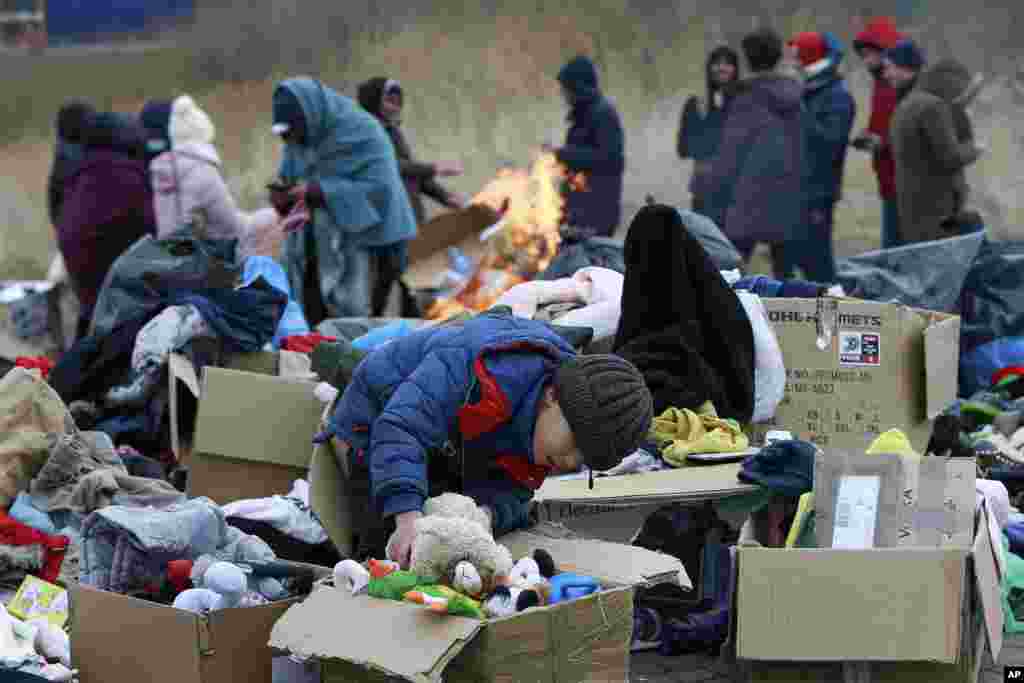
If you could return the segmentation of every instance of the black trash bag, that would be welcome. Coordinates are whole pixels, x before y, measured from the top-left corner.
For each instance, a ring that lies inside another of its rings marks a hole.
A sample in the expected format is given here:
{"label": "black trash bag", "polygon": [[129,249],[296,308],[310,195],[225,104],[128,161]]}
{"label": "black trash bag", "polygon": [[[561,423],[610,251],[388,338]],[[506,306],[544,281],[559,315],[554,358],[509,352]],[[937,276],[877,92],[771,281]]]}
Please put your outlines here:
{"label": "black trash bag", "polygon": [[962,317],[961,338],[961,350],[965,352],[997,339],[1024,336],[1024,241],[993,242],[986,240],[982,245],[964,284],[960,313]]}

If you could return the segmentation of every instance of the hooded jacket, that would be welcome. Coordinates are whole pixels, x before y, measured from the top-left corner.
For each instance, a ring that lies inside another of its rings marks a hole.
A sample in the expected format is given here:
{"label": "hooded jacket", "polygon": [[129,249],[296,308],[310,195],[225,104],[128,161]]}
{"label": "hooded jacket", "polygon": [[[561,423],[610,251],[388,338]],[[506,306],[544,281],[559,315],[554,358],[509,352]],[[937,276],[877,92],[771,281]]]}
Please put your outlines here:
{"label": "hooded jacket", "polygon": [[899,103],[891,123],[891,142],[895,158],[897,194],[900,220],[900,237],[907,244],[952,236],[956,230],[944,228],[942,223],[964,211],[968,190],[964,169],[979,158],[966,112],[956,100],[970,86],[971,76],[966,67],[954,60],[946,59],[922,72],[913,88]]}
{"label": "hooded jacket", "polygon": [[71,282],[80,302],[83,315],[90,315],[106,275],[114,261],[138,239],[155,231],[152,200],[142,149],[142,133],[139,127],[126,117],[99,113],[90,130],[82,163],[65,179],[63,206],[57,226],[57,241]]}
{"label": "hooded jacket", "polygon": [[193,213],[199,211],[204,214],[206,221],[206,236],[212,239],[240,239],[247,235],[248,225],[245,216],[238,208],[222,175],[220,158],[213,144],[195,141],[178,145],[172,150],[157,157],[150,166],[154,195],[154,207],[158,238],[163,238],[183,228]]}
{"label": "hooded jacket", "polygon": [[[880,138],[882,145],[873,156],[873,166],[878,180],[879,192],[882,200],[894,200],[896,196],[895,165],[890,139],[890,123],[898,102],[898,91],[885,79],[880,70],[872,74],[874,81],[871,100],[871,112],[867,130]],[[904,37],[896,28],[894,20],[889,17],[878,17],[870,21],[862,32],[857,35],[854,41],[854,48],[859,51],[865,47],[871,46],[883,51],[892,47]]]}
{"label": "hooded jacket", "polygon": [[415,237],[417,229],[416,219],[401,178],[395,153],[390,139],[378,120],[352,100],[310,78],[286,79],[276,90],[288,90],[300,106],[305,125],[306,139],[302,145],[286,144],[279,175],[288,182],[316,182],[323,197],[323,205],[312,209],[312,224],[306,228],[289,234],[284,244],[284,257],[292,290],[301,298],[307,261],[305,232],[312,229],[311,243],[315,244],[321,293],[331,318],[369,315],[369,302],[365,248],[391,245]]}
{"label": "hooded jacket", "polygon": [[568,62],[558,74],[558,80],[573,98],[569,119],[570,125],[565,143],[556,153],[558,160],[573,173],[582,172],[586,180],[586,190],[570,192],[566,199],[566,223],[571,226],[593,230],[600,236],[612,236],[620,222],[625,164],[624,147],[624,134],[619,114],[609,100],[600,93],[596,68],[591,60],[581,56]]}
{"label": "hooded jacket", "polygon": [[402,130],[400,122],[388,120],[381,114],[381,103],[388,78],[376,77],[363,83],[358,89],[358,99],[361,106],[376,117],[387,132],[393,144],[401,175],[418,224],[422,225],[426,219],[426,211],[422,195],[426,195],[446,207],[455,208],[448,191],[437,180],[433,164],[416,161],[413,157],[411,147]]}
{"label": "hooded jacket", "polygon": [[801,106],[802,84],[794,79],[772,71],[756,74],[736,84],[718,154],[706,176],[702,178],[698,191],[722,206],[728,206],[722,231],[735,243],[767,242],[781,244],[792,227],[803,223],[805,211],[800,200],[802,191],[803,139]]}
{"label": "hooded jacket", "polygon": [[805,139],[803,171],[804,198],[807,202],[816,205],[836,202],[840,197],[848,144],[856,113],[856,104],[838,70],[844,55],[839,43],[831,34],[825,33],[826,57],[805,68],[806,77],[803,94]]}
{"label": "hooded jacket", "polygon": [[417,330],[373,351],[360,363],[334,411],[328,432],[351,444],[351,458],[368,458],[373,500],[384,517],[421,508],[428,493],[428,451],[440,450],[454,433],[464,444],[463,493],[494,510],[493,524],[496,535],[526,525],[529,500],[544,478],[533,465],[533,437],[542,391],[552,381],[558,365],[576,355],[572,347],[546,324],[489,312],[466,321]]}

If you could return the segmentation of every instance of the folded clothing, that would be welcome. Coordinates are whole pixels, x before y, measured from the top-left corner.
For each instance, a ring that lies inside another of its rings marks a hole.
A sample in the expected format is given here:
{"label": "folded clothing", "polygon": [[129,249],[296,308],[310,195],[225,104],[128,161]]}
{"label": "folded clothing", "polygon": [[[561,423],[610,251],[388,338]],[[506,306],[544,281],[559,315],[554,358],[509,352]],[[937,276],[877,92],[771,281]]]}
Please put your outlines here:
{"label": "folded clothing", "polygon": [[57,534],[57,529],[49,515],[32,504],[30,496],[25,492],[20,492],[8,513],[10,517],[27,526],[47,534]]}
{"label": "folded clothing", "polygon": [[271,548],[279,559],[326,567],[333,567],[343,559],[333,543],[329,540],[318,544],[306,543],[281,532],[266,522],[256,521],[235,517],[228,517],[226,521],[231,526],[247,534],[259,537]]}
{"label": "folded clothing", "polygon": [[273,551],[261,540],[229,527],[219,506],[207,498],[195,498],[161,510],[120,506],[111,506],[94,512],[82,524],[82,541],[81,583],[105,590],[124,593],[161,584],[168,561],[195,558],[209,554],[220,560],[235,562],[275,559]]}
{"label": "folded clothing", "polygon": [[765,487],[780,495],[791,497],[798,497],[813,490],[814,459],[817,453],[816,447],[808,442],[797,440],[790,441],[777,441],[764,447],[756,454],[749,457],[743,462],[741,470],[738,475],[740,481]]}
{"label": "folded clothing", "polygon": [[687,455],[701,453],[729,453],[742,452],[749,448],[749,440],[736,420],[719,418],[712,403],[706,402],[695,411],[689,409],[669,408],[653,421],[652,435],[661,448],[661,453],[666,462],[676,467],[686,466]]}
{"label": "folded clothing", "polygon": [[289,336],[282,340],[281,345],[282,350],[311,354],[321,344],[327,342],[337,342],[338,338],[314,332],[305,334]]}
{"label": "folded clothing", "polygon": [[309,506],[308,498],[309,484],[303,480],[295,480],[292,491],[286,496],[274,496],[265,498],[244,500],[231,503],[222,507],[225,517],[234,517],[267,523],[282,533],[308,544],[321,544],[328,540],[327,535],[319,521],[314,517]]}

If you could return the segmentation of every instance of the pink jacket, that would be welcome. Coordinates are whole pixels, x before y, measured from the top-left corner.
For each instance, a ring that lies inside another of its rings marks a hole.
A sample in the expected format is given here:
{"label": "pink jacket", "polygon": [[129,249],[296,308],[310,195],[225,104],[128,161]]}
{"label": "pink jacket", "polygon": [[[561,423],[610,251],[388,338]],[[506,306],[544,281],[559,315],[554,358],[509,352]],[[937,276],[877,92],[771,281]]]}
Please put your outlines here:
{"label": "pink jacket", "polygon": [[240,211],[234,201],[221,173],[221,161],[215,148],[208,143],[190,142],[162,154],[151,162],[150,170],[153,184],[155,212],[158,238],[163,238],[181,228],[193,211],[201,210],[206,214],[208,237],[218,239],[242,239],[248,233],[248,222],[245,214]]}

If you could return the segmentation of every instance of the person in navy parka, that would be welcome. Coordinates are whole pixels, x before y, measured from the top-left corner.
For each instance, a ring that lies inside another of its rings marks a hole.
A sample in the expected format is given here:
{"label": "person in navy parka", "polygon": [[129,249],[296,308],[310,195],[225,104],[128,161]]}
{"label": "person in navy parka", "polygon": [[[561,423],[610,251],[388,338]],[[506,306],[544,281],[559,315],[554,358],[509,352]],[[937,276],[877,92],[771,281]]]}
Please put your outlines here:
{"label": "person in navy parka", "polygon": [[829,33],[805,32],[797,35],[789,44],[795,52],[805,79],[803,96],[804,112],[803,118],[804,140],[803,186],[804,220],[788,234],[785,251],[785,275],[795,277],[795,268],[799,267],[807,280],[829,284],[835,282],[836,272],[833,244],[834,207],[840,198],[846,157],[856,113],[856,104],[839,69],[844,54],[836,38]]}
{"label": "person in navy parka", "polygon": [[391,558],[407,566],[416,521],[426,498],[449,490],[467,495],[490,511],[495,537],[528,524],[529,501],[548,473],[575,471],[584,463],[593,470],[609,470],[637,448],[646,437],[652,420],[652,398],[638,370],[626,360],[613,355],[579,355],[547,324],[492,311],[464,321],[418,330],[372,351],[355,370],[319,440],[332,439],[341,470],[347,474],[352,509],[364,519],[356,524],[356,559],[381,558],[392,530],[397,530]]}
{"label": "person in navy parka", "polygon": [[623,177],[625,168],[624,133],[619,114],[613,104],[600,91],[596,67],[590,59],[584,56],[578,56],[566,64],[558,74],[564,98],[570,107],[569,118],[570,125],[565,144],[554,151],[558,159],[572,173],[583,173],[586,183],[585,190],[569,192],[566,198],[566,224],[584,233],[607,237],[611,237],[619,226],[622,211]]}

